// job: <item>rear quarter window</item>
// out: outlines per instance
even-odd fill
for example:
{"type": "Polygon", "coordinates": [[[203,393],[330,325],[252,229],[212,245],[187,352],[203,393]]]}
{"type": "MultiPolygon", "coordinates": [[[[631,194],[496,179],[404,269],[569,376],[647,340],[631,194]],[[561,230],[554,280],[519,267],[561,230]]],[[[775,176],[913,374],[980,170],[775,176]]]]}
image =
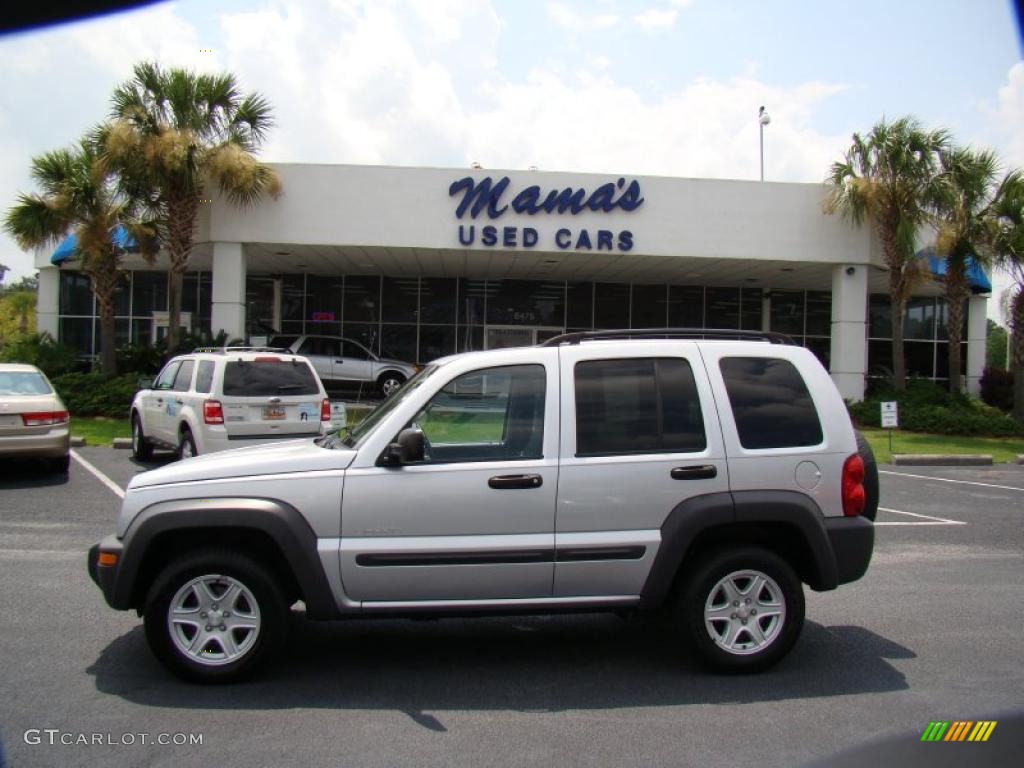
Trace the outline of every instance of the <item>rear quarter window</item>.
{"type": "Polygon", "coordinates": [[[824,437],[815,406],[803,378],[792,363],[784,359],[753,357],[730,357],[720,359],[720,367],[729,399],[741,446],[746,449],[784,448],[820,445],[824,437]]]}
{"type": "Polygon", "coordinates": [[[304,362],[295,362],[283,360],[228,361],[225,366],[223,389],[223,395],[245,397],[314,395],[319,393],[318,382],[311,368],[304,362]]]}

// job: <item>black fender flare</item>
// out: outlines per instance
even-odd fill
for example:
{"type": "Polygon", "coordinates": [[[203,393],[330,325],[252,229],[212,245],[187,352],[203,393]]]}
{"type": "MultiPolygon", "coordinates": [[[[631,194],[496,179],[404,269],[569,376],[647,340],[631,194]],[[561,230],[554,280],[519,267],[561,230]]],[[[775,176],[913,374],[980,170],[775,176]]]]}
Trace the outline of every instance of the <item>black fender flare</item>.
{"type": "Polygon", "coordinates": [[[681,565],[692,556],[691,547],[699,535],[713,528],[735,524],[786,524],[797,531],[804,549],[810,554],[811,562],[809,585],[816,591],[835,589],[839,583],[838,567],[821,510],[812,498],[798,492],[778,490],[721,492],[692,497],[680,503],[669,513],[661,527],[661,545],[641,593],[641,608],[654,609],[663,604],[671,589],[681,565]]]}
{"type": "Polygon", "coordinates": [[[256,498],[207,498],[157,502],[142,510],[131,523],[123,539],[123,552],[110,593],[110,606],[121,609],[140,608],[136,587],[151,544],[159,535],[184,530],[209,529],[257,531],[268,536],[281,551],[302,593],[308,618],[333,618],[339,615],[338,607],[319,558],[316,535],[305,518],[293,507],[279,500],[256,498]]]}

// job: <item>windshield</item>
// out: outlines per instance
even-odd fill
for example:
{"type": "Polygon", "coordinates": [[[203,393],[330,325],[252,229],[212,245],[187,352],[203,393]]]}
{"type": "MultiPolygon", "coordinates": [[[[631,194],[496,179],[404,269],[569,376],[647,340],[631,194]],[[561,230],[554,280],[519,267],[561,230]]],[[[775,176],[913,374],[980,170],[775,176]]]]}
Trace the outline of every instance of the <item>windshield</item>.
{"type": "Polygon", "coordinates": [[[339,435],[335,441],[322,444],[328,448],[340,447],[355,448],[369,435],[380,422],[384,419],[400,404],[425,382],[439,367],[435,365],[428,365],[415,375],[403,386],[386,399],[372,411],[358,424],[343,436],[339,435]]]}
{"type": "Polygon", "coordinates": [[[0,372],[0,395],[42,395],[49,394],[52,390],[44,378],[40,373],[32,371],[19,371],[17,372],[0,372]]]}

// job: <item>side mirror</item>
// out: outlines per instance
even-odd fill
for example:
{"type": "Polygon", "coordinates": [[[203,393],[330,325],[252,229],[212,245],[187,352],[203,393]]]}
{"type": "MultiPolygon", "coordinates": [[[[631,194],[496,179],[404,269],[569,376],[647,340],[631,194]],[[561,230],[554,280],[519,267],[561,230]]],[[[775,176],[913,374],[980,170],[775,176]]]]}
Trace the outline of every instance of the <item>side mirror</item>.
{"type": "Polygon", "coordinates": [[[399,466],[404,464],[423,460],[425,456],[425,444],[423,432],[415,427],[402,430],[397,437],[395,442],[389,444],[384,453],[384,463],[389,466],[399,466]]]}
{"type": "Polygon", "coordinates": [[[150,377],[140,377],[137,381],[137,385],[139,390],[146,389],[151,389],[154,382],[154,378],[150,377]]]}

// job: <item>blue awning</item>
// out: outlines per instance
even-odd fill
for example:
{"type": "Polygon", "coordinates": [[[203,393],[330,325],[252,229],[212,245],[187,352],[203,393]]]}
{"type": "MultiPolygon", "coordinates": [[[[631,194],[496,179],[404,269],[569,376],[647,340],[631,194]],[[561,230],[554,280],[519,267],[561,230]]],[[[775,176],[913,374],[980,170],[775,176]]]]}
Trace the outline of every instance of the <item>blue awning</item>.
{"type": "MultiPolygon", "coordinates": [[[[58,265],[73,259],[77,256],[77,238],[75,234],[71,234],[57,247],[51,256],[51,264],[58,265]]],[[[123,226],[118,225],[111,233],[111,241],[113,245],[125,251],[134,251],[138,250],[137,242],[128,233],[123,226]]]]}
{"type": "MultiPolygon", "coordinates": [[[[978,294],[992,293],[992,284],[984,269],[970,256],[967,261],[967,270],[966,275],[968,286],[973,293],[978,294]]],[[[933,247],[920,250],[916,255],[921,258],[927,257],[931,273],[937,278],[944,278],[946,273],[946,264],[945,259],[937,254],[933,247]]]]}

